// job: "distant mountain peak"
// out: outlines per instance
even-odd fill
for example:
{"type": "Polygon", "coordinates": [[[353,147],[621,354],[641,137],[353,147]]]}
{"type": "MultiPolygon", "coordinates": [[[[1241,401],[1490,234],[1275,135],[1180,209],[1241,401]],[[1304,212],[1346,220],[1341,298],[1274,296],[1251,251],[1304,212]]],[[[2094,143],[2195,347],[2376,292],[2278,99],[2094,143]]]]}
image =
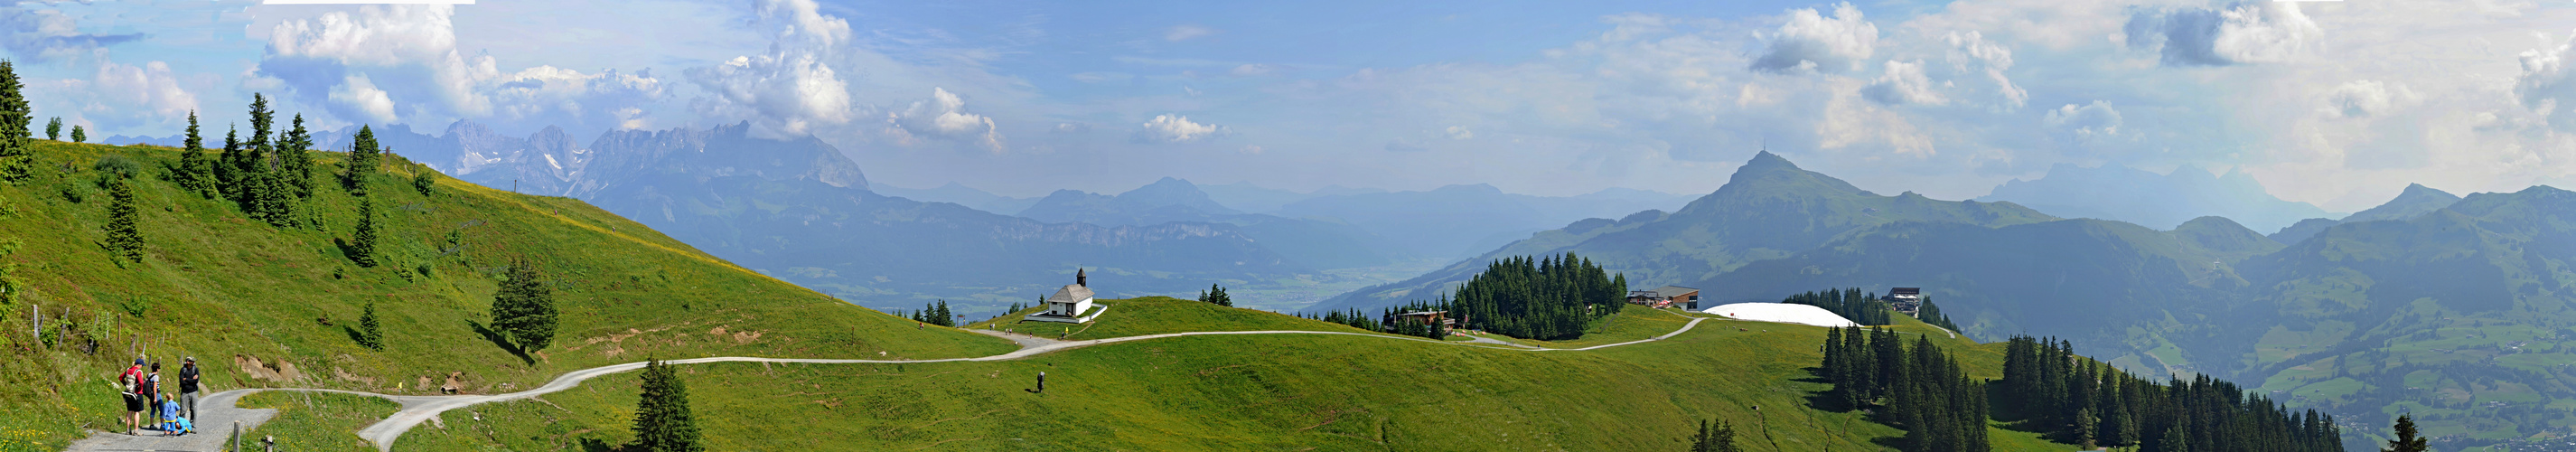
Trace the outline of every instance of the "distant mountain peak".
{"type": "MultiPolygon", "coordinates": [[[[1845,181],[1801,168],[1777,154],[1761,151],[1732,175],[1729,181],[1712,195],[1721,198],[1737,196],[1803,196],[1869,194],[1845,181]]],[[[1686,207],[1684,211],[1696,210],[1686,207]]],[[[1693,205],[1701,204],[1696,200],[1693,205]]]]}
{"type": "Polygon", "coordinates": [[[1774,167],[1794,170],[1799,168],[1794,163],[1776,154],[1764,150],[1760,151],[1745,164],[1744,168],[1764,167],[1769,168],[1774,167]]]}

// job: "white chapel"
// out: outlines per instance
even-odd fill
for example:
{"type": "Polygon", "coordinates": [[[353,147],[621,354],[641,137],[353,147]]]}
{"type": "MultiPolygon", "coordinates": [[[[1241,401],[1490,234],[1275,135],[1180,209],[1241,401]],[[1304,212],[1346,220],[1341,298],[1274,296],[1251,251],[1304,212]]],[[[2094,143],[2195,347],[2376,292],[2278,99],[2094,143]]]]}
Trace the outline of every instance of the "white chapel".
{"type": "Polygon", "coordinates": [[[1083,323],[1091,321],[1105,311],[1107,307],[1094,304],[1094,292],[1087,287],[1087,276],[1083,269],[1077,269],[1076,282],[1062,287],[1052,295],[1045,299],[1045,310],[1025,316],[1024,320],[1069,323],[1083,323]]]}

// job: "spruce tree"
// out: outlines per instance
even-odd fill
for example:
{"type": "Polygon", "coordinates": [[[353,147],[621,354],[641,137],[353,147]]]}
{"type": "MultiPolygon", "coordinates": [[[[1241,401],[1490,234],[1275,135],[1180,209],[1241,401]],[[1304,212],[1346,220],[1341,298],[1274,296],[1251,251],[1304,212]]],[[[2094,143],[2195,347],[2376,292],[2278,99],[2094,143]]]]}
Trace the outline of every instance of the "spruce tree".
{"type": "Polygon", "coordinates": [[[353,194],[362,195],[366,193],[365,183],[375,168],[380,151],[379,145],[370,127],[363,125],[353,138],[353,146],[349,152],[342,184],[353,194]]]}
{"type": "Polygon", "coordinates": [[[1233,306],[1227,293],[1224,288],[1219,285],[1212,284],[1211,289],[1203,293],[1198,301],[1229,307],[1233,306]]]}
{"type": "Polygon", "coordinates": [[[375,304],[371,302],[365,305],[360,321],[359,333],[360,345],[372,350],[382,351],[384,347],[383,338],[377,318],[375,304]]]}
{"type": "Polygon", "coordinates": [[[84,126],[74,125],[71,130],[70,136],[73,143],[85,143],[87,136],[84,126]]]}
{"type": "Polygon", "coordinates": [[[657,360],[649,360],[641,376],[641,390],[633,429],[637,439],[624,450],[651,452],[700,452],[705,449],[693,417],[684,383],[671,365],[657,360]]]}
{"type": "Polygon", "coordinates": [[[12,183],[19,183],[32,176],[33,156],[29,149],[30,145],[31,108],[23,93],[24,86],[14,71],[14,62],[0,58],[0,178],[12,183]]]}
{"type": "Polygon", "coordinates": [[[362,197],[359,212],[359,219],[348,248],[349,257],[361,267],[373,267],[380,264],[376,254],[376,243],[379,233],[371,198],[362,197]]]}
{"type": "Polygon", "coordinates": [[[1693,437],[1693,444],[1689,452],[1739,452],[1743,450],[1735,441],[1735,431],[1727,421],[1702,421],[1699,430],[1693,437]]]}
{"type": "Polygon", "coordinates": [[[313,181],[312,163],[309,151],[313,145],[313,139],[304,124],[304,120],[300,113],[293,116],[291,129],[287,131],[279,141],[276,154],[279,159],[280,173],[296,199],[309,199],[313,192],[313,181]]]}
{"type": "Polygon", "coordinates": [[[134,263],[140,263],[143,257],[144,240],[139,231],[138,212],[136,205],[136,196],[130,183],[120,176],[109,176],[115,179],[111,188],[111,201],[109,205],[109,220],[105,227],[107,246],[123,260],[134,263]]]}
{"type": "Polygon", "coordinates": [[[2428,439],[2417,436],[2418,431],[2410,415],[2400,415],[2394,426],[2394,432],[2396,437],[2388,441],[2388,447],[2382,449],[2383,452],[2424,452],[2429,451],[2428,439]]]}
{"type": "Polygon", "coordinates": [[[514,260],[506,274],[507,279],[496,292],[491,314],[494,328],[509,336],[521,353],[531,353],[546,348],[555,333],[557,316],[550,289],[540,280],[542,276],[523,258],[514,260]]]}
{"type": "Polygon", "coordinates": [[[52,117],[49,121],[45,129],[46,140],[59,140],[62,131],[63,123],[60,117],[52,117]]]}
{"type": "Polygon", "coordinates": [[[240,182],[244,165],[239,161],[243,159],[244,151],[241,146],[237,126],[228,125],[222,153],[216,156],[211,173],[216,183],[216,191],[226,200],[238,200],[242,191],[240,182]]]}
{"type": "Polygon", "coordinates": [[[200,133],[197,115],[192,110],[189,114],[177,179],[177,184],[185,191],[210,199],[215,196],[213,173],[213,163],[209,161],[205,151],[200,133]]]}

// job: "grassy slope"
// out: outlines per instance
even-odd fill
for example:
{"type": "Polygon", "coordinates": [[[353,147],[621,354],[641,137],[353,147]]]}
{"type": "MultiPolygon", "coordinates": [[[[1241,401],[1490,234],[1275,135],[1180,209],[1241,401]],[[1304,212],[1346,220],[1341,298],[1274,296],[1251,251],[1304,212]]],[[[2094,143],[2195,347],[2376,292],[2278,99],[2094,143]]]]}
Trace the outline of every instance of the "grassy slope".
{"type": "Polygon", "coordinates": [[[212,391],[253,386],[302,386],[422,393],[421,384],[461,370],[468,391],[489,392],[528,387],[565,371],[646,358],[727,355],[840,357],[876,354],[922,358],[989,355],[1013,349],[1007,341],[948,330],[915,330],[908,321],[867,310],[731,265],[641,226],[573,199],[517,195],[438,176],[433,196],[412,190],[409,176],[426,168],[393,159],[374,185],[380,222],[386,226],[380,246],[395,264],[364,269],[351,264],[333,243],[353,230],[357,201],[333,183],[340,154],[318,153],[317,194],[305,208],[317,212],[321,227],[282,229],[247,220],[229,203],[183,193],[160,177],[179,157],[175,149],[36,142],[37,176],[18,186],[0,185],[0,236],[22,245],[6,259],[27,291],[0,316],[0,362],[0,429],[8,442],[56,449],[88,427],[114,425],[115,397],[106,383],[139,346],[175,367],[179,354],[199,356],[212,391]],[[526,256],[551,277],[562,320],[554,348],[539,352],[532,366],[478,334],[499,272],[512,256],[526,256]],[[127,155],[146,169],[136,184],[148,256],[142,264],[119,266],[102,247],[108,195],[96,186],[92,163],[111,153],[127,155]],[[49,327],[77,323],[75,338],[94,338],[101,344],[94,356],[67,345],[44,346],[28,338],[30,305],[42,308],[49,327]],[[354,345],[349,332],[367,302],[377,303],[389,350],[374,353],[354,345]],[[293,364],[303,377],[291,383],[253,379],[234,363],[236,356],[293,364]],[[66,191],[85,194],[83,203],[69,200],[66,191]]]}
{"type": "MultiPolygon", "coordinates": [[[[1818,358],[1823,328],[1758,322],[1712,321],[1671,340],[1586,352],[1535,352],[1348,336],[1203,336],[1105,345],[1016,361],[877,365],[795,365],[719,364],[684,367],[695,408],[714,450],[773,449],[916,450],[1663,450],[1680,449],[1695,421],[1716,417],[1736,422],[1753,450],[1874,450],[1901,431],[1866,421],[1860,413],[1809,409],[1806,398],[1827,388],[1806,375],[1818,358]],[[1040,371],[1049,373],[1048,393],[1027,392],[1040,371]]],[[[395,446],[402,450],[476,450],[494,445],[512,449],[548,449],[577,444],[620,444],[633,438],[626,426],[635,401],[636,377],[631,373],[605,377],[542,400],[488,405],[446,414],[447,429],[415,429],[395,446]]],[[[1959,354],[1978,378],[1998,377],[2001,344],[1975,345],[1909,321],[1899,331],[1935,334],[1935,341],[1959,354]]],[[[1994,429],[1997,450],[2067,450],[2028,433],[1994,429]]]]}

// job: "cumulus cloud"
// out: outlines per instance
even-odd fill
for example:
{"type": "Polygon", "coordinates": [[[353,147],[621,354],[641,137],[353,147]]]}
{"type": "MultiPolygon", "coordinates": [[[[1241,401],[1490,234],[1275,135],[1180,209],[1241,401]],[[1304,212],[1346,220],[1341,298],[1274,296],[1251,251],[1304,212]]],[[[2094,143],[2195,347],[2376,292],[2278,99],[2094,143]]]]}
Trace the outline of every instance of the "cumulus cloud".
{"type": "Polygon", "coordinates": [[[1061,122],[1050,128],[1050,131],[1056,133],[1084,133],[1091,130],[1091,126],[1087,123],[1067,122],[1061,122]]]}
{"type": "Polygon", "coordinates": [[[1196,123],[1183,116],[1167,114],[1157,116],[1143,124],[1137,135],[1140,141],[1155,143],[1184,143],[1201,141],[1229,133],[1226,127],[1218,125],[1196,123]]]}
{"type": "Polygon", "coordinates": [[[2358,118],[2385,115],[2398,108],[2402,108],[2418,102],[2420,98],[2411,89],[2400,83],[2371,80],[2357,80],[2344,83],[2328,94],[2320,111],[2330,117],[2343,118],[2358,118]]]}
{"type": "Polygon", "coordinates": [[[2300,10],[2295,2],[2252,2],[2217,8],[2140,9],[2132,13],[2124,28],[2126,42],[2131,48],[2154,49],[2160,52],[2162,64],[2169,66],[2221,66],[2234,64],[2284,61],[2298,54],[2323,38],[2322,28],[2300,10]]]}
{"type": "Polygon", "coordinates": [[[925,137],[946,139],[969,140],[991,151],[998,152],[1006,148],[994,122],[990,117],[965,112],[966,103],[963,98],[942,88],[935,87],[932,98],[915,102],[902,111],[888,113],[886,131],[900,143],[910,145],[925,137]]]}
{"type": "Polygon", "coordinates": [[[1451,139],[1456,140],[1462,140],[1471,139],[1475,136],[1472,131],[1462,126],[1450,126],[1444,130],[1446,136],[1451,139]]]}
{"type": "Polygon", "coordinates": [[[589,74],[545,65],[504,73],[489,54],[468,56],[458,50],[451,5],[364,6],[353,12],[331,12],[315,18],[278,23],[271,32],[266,52],[253,73],[243,76],[243,88],[257,90],[280,88],[345,120],[365,122],[429,121],[460,119],[496,119],[506,123],[627,128],[642,126],[647,107],[663,97],[663,84],[648,71],[625,74],[612,70],[589,74]]]}
{"type": "Polygon", "coordinates": [[[1917,104],[1926,105],[1942,105],[1949,101],[1936,90],[1936,86],[1925,74],[1921,61],[1909,62],[1890,60],[1885,62],[1885,73],[1861,90],[1865,98],[1887,105],[1917,104]]]}
{"type": "Polygon", "coordinates": [[[1209,36],[1217,33],[1217,30],[1202,26],[1185,24],[1172,27],[1167,30],[1164,37],[1165,41],[1176,42],[1209,36]]]}
{"type": "Polygon", "coordinates": [[[1805,8],[1791,10],[1787,22],[1774,32],[1768,34],[1768,46],[1762,55],[1751,63],[1751,69],[1768,72],[1840,72],[1858,69],[1863,62],[1872,56],[1878,36],[1878,28],[1865,19],[1859,9],[1847,2],[1835,5],[1831,19],[1812,9],[1805,8]]]}
{"type": "Polygon", "coordinates": [[[84,33],[80,31],[76,20],[56,10],[29,9],[23,4],[11,2],[5,6],[0,6],[0,47],[4,47],[21,62],[45,62],[59,59],[92,55],[108,46],[140,39],[145,35],[140,33],[108,35],[84,33]]]}
{"type": "Polygon", "coordinates": [[[2004,72],[2014,66],[2012,50],[1999,43],[1987,40],[1981,32],[1971,30],[1964,33],[1950,32],[1944,35],[1944,40],[1950,47],[1947,60],[1957,72],[1979,72],[1996,85],[1997,94],[2003,100],[1998,104],[2006,110],[2016,109],[2026,105],[2029,93],[2014,83],[2004,72]]]}
{"type": "Polygon", "coordinates": [[[2096,100],[2086,105],[2068,104],[2056,109],[2048,111],[2043,118],[2044,123],[2050,126],[2066,129],[2080,137],[2088,137],[2118,135],[2123,124],[2123,116],[2109,102],[2096,100]]]}
{"type": "MultiPolygon", "coordinates": [[[[144,124],[174,121],[199,108],[198,98],[182,85],[184,80],[165,63],[156,61],[139,65],[126,65],[102,60],[88,79],[61,80],[53,93],[70,94],[80,118],[99,126],[122,128],[144,124]]],[[[30,88],[48,86],[44,82],[31,81],[30,88]]]]}
{"type": "Polygon", "coordinates": [[[748,117],[766,133],[793,135],[809,134],[818,126],[841,124],[851,120],[853,103],[846,83],[827,61],[842,50],[852,38],[849,24],[840,18],[822,15],[813,0],[754,0],[758,28],[773,39],[765,53],[737,57],[716,66],[688,69],[686,77],[710,94],[694,102],[703,115],[722,117],[748,117]]]}
{"type": "Polygon", "coordinates": [[[2576,70],[2570,69],[2570,57],[2576,55],[2576,35],[2571,35],[2569,40],[2553,49],[2532,49],[2519,54],[2520,71],[2513,86],[2513,94],[2521,105],[2546,118],[2548,122],[2563,131],[2576,132],[2576,111],[2569,111],[2576,108],[2576,70]]]}

